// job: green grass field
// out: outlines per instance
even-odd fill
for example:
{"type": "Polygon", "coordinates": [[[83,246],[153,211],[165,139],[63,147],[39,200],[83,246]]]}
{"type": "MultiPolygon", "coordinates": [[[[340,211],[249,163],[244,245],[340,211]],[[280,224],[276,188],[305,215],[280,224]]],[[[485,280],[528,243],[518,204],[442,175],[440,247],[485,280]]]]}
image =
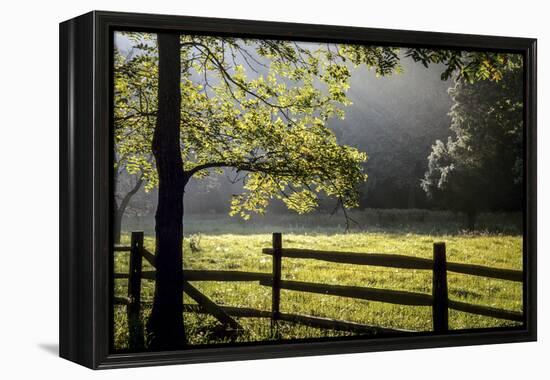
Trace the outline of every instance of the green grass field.
{"type": "MultiPolygon", "coordinates": [[[[340,233],[312,233],[299,231],[301,233],[283,233],[283,247],[310,248],[322,250],[404,254],[417,257],[432,258],[432,243],[443,240],[447,245],[447,261],[522,270],[522,237],[517,234],[451,234],[362,232],[340,233]]],[[[282,290],[281,297],[281,311],[352,321],[371,325],[420,331],[431,331],[431,307],[402,306],[354,299],[282,290]]],[[[331,284],[361,286],[426,293],[431,294],[431,271],[396,269],[331,263],[313,260],[283,258],[282,279],[331,284]]],[[[227,234],[214,231],[201,234],[200,252],[191,253],[188,237],[184,242],[184,265],[186,269],[234,270],[271,273],[271,256],[262,254],[262,248],[271,246],[271,233],[237,233],[227,234]]],[[[450,299],[522,312],[522,284],[515,282],[449,273],[448,277],[449,295],[450,299]]],[[[270,311],[271,301],[271,290],[256,283],[224,282],[194,282],[197,288],[220,305],[248,307],[270,311]]],[[[185,313],[185,324],[189,344],[208,344],[235,341],[221,333],[218,321],[211,316],[185,313]]],[[[449,310],[449,328],[456,329],[513,326],[514,322],[449,310]]],[[[236,338],[237,342],[261,341],[275,339],[269,319],[240,318],[239,323],[247,330],[236,338]]],[[[286,339],[343,336],[351,333],[320,329],[289,323],[280,323],[279,338],[286,339]]],[[[115,349],[125,349],[128,337],[125,307],[116,305],[114,323],[115,349]]],[[[128,254],[121,252],[115,255],[115,272],[128,273],[128,254]]],[[[143,280],[142,285],[142,299],[153,300],[154,282],[143,280]]],[[[127,280],[117,279],[115,283],[115,296],[125,296],[127,280]]],[[[154,253],[154,238],[146,235],[145,247],[154,253]]],[[[143,318],[147,318],[150,310],[145,306],[143,318]]],[[[122,244],[129,244],[128,235],[124,235],[122,244]]],[[[184,303],[194,303],[186,295],[184,303]]],[[[144,271],[153,269],[145,262],[144,271]]]]}

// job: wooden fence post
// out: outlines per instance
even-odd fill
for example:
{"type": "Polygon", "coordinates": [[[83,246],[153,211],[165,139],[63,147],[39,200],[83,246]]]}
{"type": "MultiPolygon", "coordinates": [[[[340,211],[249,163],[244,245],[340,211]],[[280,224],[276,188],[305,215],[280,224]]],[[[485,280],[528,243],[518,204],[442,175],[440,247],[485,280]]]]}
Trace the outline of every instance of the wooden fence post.
{"type": "Polygon", "coordinates": [[[129,333],[129,350],[138,350],[144,347],[144,337],[143,326],[141,318],[141,288],[142,266],[143,236],[143,232],[132,232],[131,237],[131,242],[129,264],[128,291],[128,296],[129,302],[127,308],[127,313],[129,333]]]}
{"type": "Polygon", "coordinates": [[[280,291],[281,273],[282,251],[282,237],[281,233],[273,233],[272,239],[273,251],[273,257],[272,280],[272,327],[280,316],[280,291]]]}
{"type": "Polygon", "coordinates": [[[434,243],[433,248],[433,285],[432,289],[433,299],[432,313],[433,317],[433,330],[437,333],[444,333],[448,331],[448,299],[447,276],[446,247],[444,243],[434,243]]]}

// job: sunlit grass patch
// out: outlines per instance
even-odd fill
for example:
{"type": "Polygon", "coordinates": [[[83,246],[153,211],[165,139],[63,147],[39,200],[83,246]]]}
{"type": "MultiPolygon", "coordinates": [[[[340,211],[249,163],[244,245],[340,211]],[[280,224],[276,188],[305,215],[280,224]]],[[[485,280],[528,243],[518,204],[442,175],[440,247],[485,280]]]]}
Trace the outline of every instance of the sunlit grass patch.
{"type": "MultiPolygon", "coordinates": [[[[510,235],[440,235],[436,236],[408,233],[364,233],[325,235],[283,234],[283,247],[310,248],[321,250],[398,254],[431,259],[434,241],[446,242],[448,261],[519,270],[522,270],[522,237],[510,235]]],[[[351,321],[370,325],[419,331],[431,331],[431,307],[406,306],[286,290],[281,291],[281,311],[351,321]]],[[[426,270],[412,270],[333,263],[307,259],[283,258],[282,279],[328,284],[373,287],[431,294],[432,274],[426,270]]],[[[205,270],[235,270],[253,272],[271,273],[271,256],[262,254],[262,248],[271,247],[271,234],[226,234],[210,235],[202,234],[200,252],[191,252],[188,239],[184,240],[184,269],[205,270]]],[[[449,298],[454,300],[522,312],[522,283],[452,273],[448,273],[449,298]]],[[[236,337],[227,337],[220,331],[218,322],[212,316],[186,313],[184,317],[189,344],[260,341],[275,339],[269,319],[245,318],[237,319],[246,331],[236,337]]],[[[252,282],[196,282],[192,284],[219,305],[245,307],[269,311],[271,307],[271,288],[252,282]]],[[[450,310],[449,315],[449,328],[461,329],[512,326],[513,322],[450,310]]],[[[350,333],[319,329],[291,323],[281,323],[278,337],[284,339],[314,338],[332,336],[344,336],[350,333]]],[[[126,316],[123,307],[115,307],[115,348],[124,349],[127,338],[126,316]]],[[[115,272],[125,273],[128,269],[128,253],[116,253],[115,272]]],[[[151,302],[154,292],[153,281],[142,280],[142,300],[151,302]]],[[[126,280],[115,280],[115,296],[126,296],[126,280]]],[[[154,239],[146,236],[144,246],[154,252],[154,239]]],[[[144,319],[148,318],[149,308],[143,310],[144,319]]],[[[153,269],[144,261],[144,271],[153,269]]],[[[194,303],[189,297],[184,296],[185,303],[194,303]]],[[[123,244],[129,244],[128,237],[123,236],[123,244]]]]}

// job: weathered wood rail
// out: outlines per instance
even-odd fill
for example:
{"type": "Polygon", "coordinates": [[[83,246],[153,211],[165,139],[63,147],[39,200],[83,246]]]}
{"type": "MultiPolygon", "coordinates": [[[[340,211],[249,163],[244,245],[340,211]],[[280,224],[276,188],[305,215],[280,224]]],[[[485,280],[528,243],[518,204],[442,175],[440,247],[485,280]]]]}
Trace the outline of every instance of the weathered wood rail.
{"type": "MultiPolygon", "coordinates": [[[[433,274],[432,294],[415,293],[381,289],[309,283],[292,281],[283,281],[281,287],[285,289],[363,299],[388,303],[418,306],[432,306],[434,332],[444,332],[448,330],[448,309],[490,317],[509,320],[523,323],[523,314],[518,312],[506,310],[480,305],[475,305],[448,299],[447,278],[447,272],[451,272],[518,282],[523,282],[523,272],[521,271],[450,262],[446,262],[446,247],[444,243],[434,243],[433,259],[428,259],[396,254],[343,252],[335,252],[306,249],[282,248],[280,253],[282,257],[319,260],[323,261],[356,265],[364,265],[404,269],[431,270],[433,274]]],[[[276,251],[272,248],[263,248],[263,254],[274,255],[276,251]]],[[[269,280],[260,280],[261,284],[269,285],[269,280]]]]}
{"type": "MultiPolygon", "coordinates": [[[[434,261],[430,259],[420,258],[402,255],[394,254],[343,252],[332,252],[306,249],[284,248],[284,257],[293,258],[312,259],[338,263],[396,268],[405,269],[433,270],[434,261]]],[[[447,262],[447,271],[477,276],[521,282],[523,281],[523,275],[522,271],[506,269],[486,267],[485,266],[447,262]]],[[[264,248],[262,253],[273,255],[273,248],[264,248]]]]}
{"type": "MultiPolygon", "coordinates": [[[[273,256],[272,273],[213,270],[183,270],[184,290],[197,304],[184,304],[184,312],[209,313],[230,329],[238,331],[243,328],[231,317],[252,318],[270,318],[274,327],[278,321],[287,321],[322,328],[359,333],[392,335],[411,331],[366,325],[353,322],[307,315],[284,313],[280,311],[280,293],[281,289],[412,306],[428,306],[432,308],[433,329],[437,334],[448,331],[448,309],[519,322],[524,322],[523,313],[467,303],[448,299],[447,273],[452,272],[518,282],[523,282],[523,275],[521,271],[450,262],[446,262],[446,248],[444,243],[434,243],[433,259],[428,259],[395,254],[319,251],[307,249],[283,248],[281,234],[273,233],[273,248],[263,248],[263,253],[273,256]],[[432,271],[432,294],[364,287],[335,285],[282,280],[282,257],[288,258],[309,259],[339,263],[432,271]],[[242,281],[257,282],[272,289],[272,306],[271,311],[240,307],[219,306],[189,283],[196,281],[242,281]]],[[[143,346],[143,327],[141,321],[141,304],[147,304],[152,302],[141,300],[141,280],[155,280],[155,271],[142,271],[142,259],[146,260],[154,269],[156,256],[143,247],[143,232],[132,232],[130,246],[116,246],[114,252],[130,252],[129,273],[113,273],[116,279],[128,279],[128,297],[114,297],[114,303],[127,306],[131,349],[137,349],[143,346]]]]}

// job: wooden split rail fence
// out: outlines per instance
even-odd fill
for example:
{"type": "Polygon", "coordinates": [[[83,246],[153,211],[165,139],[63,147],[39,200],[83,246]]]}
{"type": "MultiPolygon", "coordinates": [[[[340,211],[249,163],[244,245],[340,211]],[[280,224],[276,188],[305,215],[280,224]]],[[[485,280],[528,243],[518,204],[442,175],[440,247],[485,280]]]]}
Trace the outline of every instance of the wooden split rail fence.
{"type": "MultiPolygon", "coordinates": [[[[336,252],[291,248],[282,248],[282,234],[274,232],[272,248],[263,248],[263,253],[272,256],[272,273],[245,272],[241,271],[183,270],[184,284],[183,289],[197,304],[184,304],[184,312],[211,314],[228,328],[237,331],[243,329],[233,317],[270,318],[274,326],[279,321],[295,322],[315,327],[375,335],[401,334],[410,331],[373,326],[352,322],[306,315],[285,313],[280,311],[280,295],[281,289],[337,296],[403,305],[422,306],[432,306],[433,332],[444,333],[448,331],[448,309],[524,323],[523,313],[456,301],[448,299],[447,273],[451,272],[519,282],[523,281],[523,271],[494,268],[484,266],[447,262],[445,243],[433,243],[433,259],[427,259],[395,254],[336,252]],[[282,280],[282,257],[319,260],[329,262],[407,269],[432,270],[432,294],[382,289],[368,287],[346,286],[282,280]],[[222,306],[218,305],[189,283],[195,281],[246,281],[257,282],[272,289],[272,310],[267,311],[250,308],[222,306]]],[[[129,348],[134,349],[143,347],[143,326],[141,322],[141,305],[148,303],[141,300],[141,280],[155,280],[155,271],[142,271],[142,259],[146,260],[155,268],[155,256],[143,247],[143,232],[132,232],[130,246],[115,246],[114,252],[126,251],[130,252],[129,273],[114,273],[115,278],[128,279],[128,297],[115,297],[115,303],[126,305],[129,328],[129,348]]]]}

